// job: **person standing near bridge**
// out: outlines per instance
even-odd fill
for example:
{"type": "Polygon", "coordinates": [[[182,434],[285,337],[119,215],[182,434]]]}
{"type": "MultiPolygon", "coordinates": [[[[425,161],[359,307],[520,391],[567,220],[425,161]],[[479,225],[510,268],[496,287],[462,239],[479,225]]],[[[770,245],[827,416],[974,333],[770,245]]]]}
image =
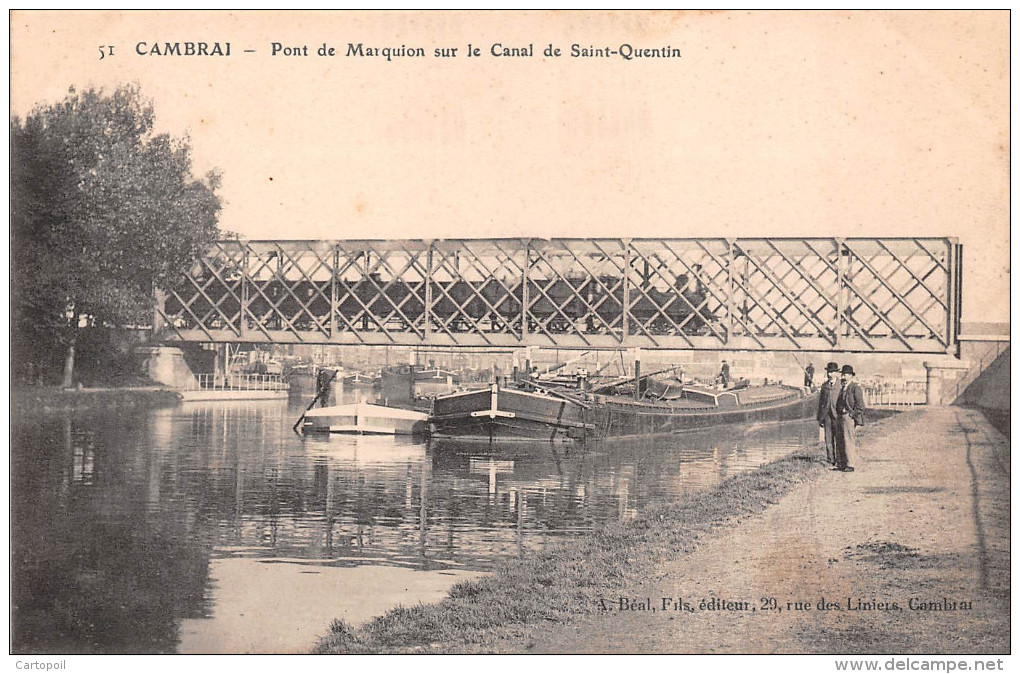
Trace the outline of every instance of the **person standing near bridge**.
{"type": "Polygon", "coordinates": [[[331,384],[337,373],[334,369],[321,368],[318,373],[316,379],[316,398],[320,407],[325,407],[329,405],[330,393],[331,384]]]}
{"type": "Polygon", "coordinates": [[[826,367],[826,374],[827,378],[820,388],[818,408],[816,417],[820,427],[824,430],[824,439],[826,451],[826,459],[835,470],[836,464],[836,436],[838,429],[837,401],[841,390],[841,383],[838,378],[840,368],[836,362],[829,362],[826,367]]]}
{"type": "Polygon", "coordinates": [[[863,425],[865,408],[863,394],[861,387],[855,380],[855,372],[852,366],[844,365],[841,371],[843,385],[837,398],[836,407],[839,423],[839,430],[836,436],[836,469],[846,472],[851,472],[855,469],[850,465],[850,458],[856,458],[857,444],[856,439],[857,427],[863,425]]]}
{"type": "Polygon", "coordinates": [[[813,380],[815,372],[813,364],[809,362],[804,371],[804,386],[808,388],[813,388],[813,380]]]}

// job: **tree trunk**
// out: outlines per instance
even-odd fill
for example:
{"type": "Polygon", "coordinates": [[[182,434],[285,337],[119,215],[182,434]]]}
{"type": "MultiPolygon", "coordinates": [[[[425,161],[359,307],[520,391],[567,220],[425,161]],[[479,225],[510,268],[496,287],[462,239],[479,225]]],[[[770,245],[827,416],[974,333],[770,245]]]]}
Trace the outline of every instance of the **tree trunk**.
{"type": "Polygon", "coordinates": [[[63,372],[62,388],[71,388],[73,385],[73,379],[75,360],[75,351],[77,338],[79,330],[78,324],[79,316],[75,313],[72,319],[72,324],[69,331],[68,345],[63,372]]]}

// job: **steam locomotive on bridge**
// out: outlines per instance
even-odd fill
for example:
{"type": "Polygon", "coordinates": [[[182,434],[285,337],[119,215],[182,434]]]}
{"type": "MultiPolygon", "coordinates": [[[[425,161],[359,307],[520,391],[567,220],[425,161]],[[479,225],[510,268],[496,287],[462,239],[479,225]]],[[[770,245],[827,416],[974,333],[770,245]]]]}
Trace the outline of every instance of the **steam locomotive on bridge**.
{"type": "MultiPolygon", "coordinates": [[[[354,279],[336,278],[335,294],[332,279],[294,281],[277,277],[247,280],[243,292],[239,275],[234,278],[220,276],[221,282],[209,283],[200,277],[196,280],[202,291],[185,307],[179,298],[189,293],[170,293],[166,301],[167,316],[179,316],[185,327],[197,317],[210,328],[239,320],[242,295],[247,297],[247,318],[267,329],[317,330],[330,324],[332,304],[337,302],[337,329],[354,331],[403,330],[424,326],[426,297],[432,295],[429,315],[433,328],[453,332],[480,331],[492,333],[520,332],[525,291],[524,279],[434,280],[415,279],[385,278],[377,272],[354,279]]],[[[627,298],[622,277],[611,275],[527,279],[528,330],[555,333],[578,332],[590,334],[621,330],[626,302],[632,321],[638,321],[650,334],[705,334],[715,317],[704,284],[685,274],[679,274],[671,286],[660,279],[632,278],[627,298]]]]}
{"type": "Polygon", "coordinates": [[[960,326],[962,247],[949,238],[817,238],[685,239],[383,239],[219,241],[194,262],[175,286],[156,289],[153,328],[184,342],[264,341],[273,343],[418,344],[512,347],[518,345],[609,348],[624,346],[659,348],[786,350],[943,353],[952,348],[960,326]]]}

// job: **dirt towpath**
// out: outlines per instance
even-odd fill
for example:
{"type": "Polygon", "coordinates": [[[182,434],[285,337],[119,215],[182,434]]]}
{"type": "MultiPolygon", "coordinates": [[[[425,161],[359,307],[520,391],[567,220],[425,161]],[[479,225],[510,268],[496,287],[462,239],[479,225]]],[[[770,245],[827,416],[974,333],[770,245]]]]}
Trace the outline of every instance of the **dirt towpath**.
{"type": "Polygon", "coordinates": [[[563,624],[532,627],[524,639],[497,643],[495,652],[583,653],[1009,653],[1009,442],[976,410],[948,407],[907,411],[865,428],[853,473],[829,472],[800,486],[762,514],[722,532],[688,556],[662,567],[657,576],[604,600],[610,610],[563,624]],[[682,598],[694,611],[676,610],[673,600],[663,609],[664,598],[682,598]],[[619,610],[623,599],[630,607],[648,602],[652,610],[619,610]],[[722,610],[711,610],[707,600],[724,601],[722,610]]]}

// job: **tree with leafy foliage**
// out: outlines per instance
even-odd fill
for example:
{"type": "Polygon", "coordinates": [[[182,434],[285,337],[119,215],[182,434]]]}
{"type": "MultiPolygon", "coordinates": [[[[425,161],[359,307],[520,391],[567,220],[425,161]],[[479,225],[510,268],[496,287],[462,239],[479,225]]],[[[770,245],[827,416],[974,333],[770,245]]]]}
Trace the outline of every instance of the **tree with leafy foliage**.
{"type": "Polygon", "coordinates": [[[11,119],[11,206],[12,352],[16,372],[46,369],[56,351],[63,354],[62,386],[72,385],[76,347],[83,327],[150,323],[154,287],[171,287],[185,269],[218,238],[219,176],[213,171],[200,180],[192,176],[190,141],[153,133],[154,113],[152,102],[143,99],[137,86],[121,86],[111,93],[94,89],[79,92],[72,88],[61,103],[36,108],[26,119],[11,119]]]}

